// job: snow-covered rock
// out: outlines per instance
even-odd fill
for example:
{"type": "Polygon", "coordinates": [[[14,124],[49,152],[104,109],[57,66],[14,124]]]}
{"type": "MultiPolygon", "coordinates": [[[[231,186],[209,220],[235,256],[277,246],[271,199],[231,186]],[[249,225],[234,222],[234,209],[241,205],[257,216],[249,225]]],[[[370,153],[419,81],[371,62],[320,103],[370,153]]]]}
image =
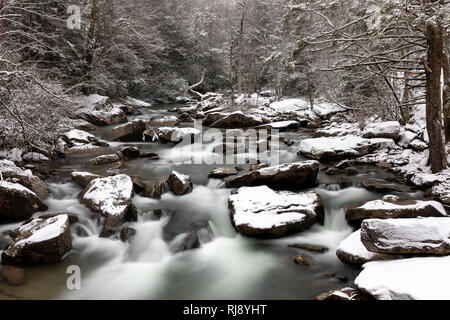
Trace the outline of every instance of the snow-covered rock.
{"type": "Polygon", "coordinates": [[[169,177],[167,181],[171,189],[176,195],[180,196],[188,193],[192,191],[193,189],[193,184],[190,177],[186,175],[173,171],[171,175],[169,177]]]}
{"type": "Polygon", "coordinates": [[[396,255],[375,253],[368,251],[364,245],[361,240],[361,230],[357,230],[341,242],[338,247],[336,253],[337,256],[342,262],[354,265],[361,266],[366,263],[371,261],[386,260],[397,259],[402,258],[402,256],[396,255]]]}
{"type": "Polygon", "coordinates": [[[357,136],[361,134],[361,132],[358,126],[358,124],[346,123],[333,123],[321,129],[316,130],[314,134],[314,137],[335,137],[349,135],[357,136]]]}
{"type": "Polygon", "coordinates": [[[415,219],[372,219],[364,220],[361,226],[361,241],[368,250],[379,253],[402,254],[419,254],[450,255],[450,218],[417,218],[415,219]]]}
{"type": "Polygon", "coordinates": [[[363,138],[384,138],[397,139],[399,136],[401,128],[399,122],[395,121],[389,121],[387,122],[375,123],[371,123],[366,126],[363,132],[363,138]]]}
{"type": "Polygon", "coordinates": [[[81,172],[75,171],[77,172],[72,172],[71,176],[72,180],[82,187],[86,187],[91,181],[100,177],[99,175],[88,172],[81,172]]]}
{"type": "Polygon", "coordinates": [[[232,167],[217,167],[211,171],[209,175],[210,178],[219,178],[217,179],[225,178],[229,176],[237,175],[238,174],[238,170],[236,168],[232,167]]]}
{"type": "Polygon", "coordinates": [[[44,162],[48,162],[50,159],[44,155],[40,153],[34,152],[30,152],[25,154],[22,156],[23,161],[27,162],[40,163],[44,162]]]}
{"type": "Polygon", "coordinates": [[[2,252],[2,264],[14,265],[19,264],[28,264],[47,263],[60,261],[71,248],[72,244],[69,221],[68,215],[63,214],[45,219],[37,218],[20,226],[18,229],[13,232],[15,235],[13,242],[2,252]]]}
{"type": "Polygon", "coordinates": [[[335,137],[327,137],[307,139],[301,141],[299,148],[299,154],[315,159],[323,161],[353,158],[365,155],[375,150],[385,147],[393,147],[395,144],[393,140],[380,138],[376,139],[367,139],[356,136],[348,135],[347,136],[335,137]]]}
{"type": "Polygon", "coordinates": [[[324,118],[329,118],[334,115],[338,113],[344,112],[347,110],[336,105],[328,103],[318,103],[314,105],[313,110],[319,117],[324,118]]]}
{"type": "Polygon", "coordinates": [[[91,159],[87,161],[87,164],[91,166],[104,165],[114,163],[122,159],[121,158],[118,153],[113,153],[115,154],[110,154],[99,156],[95,158],[91,159]]]}
{"type": "Polygon", "coordinates": [[[229,203],[232,222],[238,232],[246,236],[261,237],[279,237],[307,229],[317,221],[323,221],[323,205],[318,197],[314,192],[304,193],[296,193],[284,191],[277,192],[265,186],[258,187],[244,187],[239,189],[237,193],[229,197],[229,203]]]}
{"type": "Polygon", "coordinates": [[[46,205],[42,202],[36,194],[32,191],[20,184],[0,180],[0,216],[4,218],[17,219],[29,219],[36,211],[44,211],[48,209],[46,205]]]}
{"type": "Polygon", "coordinates": [[[305,99],[288,99],[277,102],[271,103],[269,107],[269,108],[279,113],[284,114],[295,113],[299,111],[307,109],[310,107],[308,103],[305,99]]]}
{"type": "Polygon", "coordinates": [[[40,179],[32,174],[31,170],[23,170],[15,165],[12,161],[6,160],[0,160],[0,173],[3,179],[11,179],[16,181],[25,187],[33,191],[38,197],[43,198],[47,197],[49,193],[48,186],[40,179]]]}
{"type": "Polygon", "coordinates": [[[18,162],[22,161],[22,157],[23,151],[20,149],[15,147],[9,150],[8,149],[4,150],[0,150],[0,159],[5,159],[9,161],[18,162]]]}
{"type": "Polygon", "coordinates": [[[79,111],[79,116],[80,118],[98,126],[112,125],[116,124],[125,123],[127,122],[127,118],[126,114],[123,110],[118,107],[111,104],[105,104],[99,106],[84,108],[79,111]]]}
{"type": "Polygon", "coordinates": [[[400,135],[400,139],[398,142],[399,145],[406,148],[407,147],[411,144],[411,142],[415,140],[418,136],[416,133],[406,130],[404,130],[400,135]]]}
{"type": "Polygon", "coordinates": [[[186,137],[192,137],[201,133],[200,131],[194,128],[184,128],[166,127],[162,127],[157,129],[157,133],[159,141],[163,142],[167,142],[180,143],[186,137]]]}
{"type": "Polygon", "coordinates": [[[69,131],[62,134],[62,137],[66,142],[71,143],[75,145],[80,144],[89,144],[95,142],[95,136],[92,134],[78,129],[74,129],[69,131]]]}
{"type": "Polygon", "coordinates": [[[406,200],[402,200],[394,196],[386,196],[381,200],[370,201],[361,206],[354,208],[348,208],[346,211],[346,220],[358,220],[376,218],[380,219],[401,218],[433,217],[443,217],[447,216],[446,211],[442,204],[436,201],[406,200]]]}
{"type": "Polygon", "coordinates": [[[363,300],[367,300],[367,297],[363,297],[359,291],[353,288],[347,287],[339,290],[335,290],[328,292],[324,293],[314,298],[314,300],[321,301],[346,301],[363,300]]]}
{"type": "Polygon", "coordinates": [[[142,108],[146,107],[150,107],[153,105],[151,104],[141,100],[130,97],[127,97],[124,101],[124,103],[130,105],[134,107],[142,108]]]}
{"type": "Polygon", "coordinates": [[[132,121],[121,125],[120,125],[109,131],[102,136],[103,139],[111,141],[143,141],[143,134],[146,129],[146,122],[140,119],[136,119],[132,121]]]}
{"type": "Polygon", "coordinates": [[[300,127],[298,121],[281,121],[279,122],[275,122],[259,126],[258,126],[254,129],[259,129],[278,130],[282,132],[290,130],[296,130],[300,127]]]}
{"type": "Polygon", "coordinates": [[[364,269],[355,280],[355,285],[362,291],[371,295],[379,300],[450,300],[450,260],[450,256],[444,257],[433,257],[415,258],[391,261],[383,261],[371,262],[364,265],[364,269]]]}
{"type": "Polygon", "coordinates": [[[410,147],[414,150],[419,152],[428,149],[428,145],[424,142],[418,139],[414,139],[410,144],[410,147]]]}
{"type": "Polygon", "coordinates": [[[316,161],[305,161],[303,162],[289,163],[260,169],[250,172],[246,172],[236,176],[232,176],[225,179],[227,189],[228,188],[234,188],[246,186],[252,186],[267,185],[271,187],[289,189],[291,188],[306,187],[315,185],[317,176],[319,169],[319,163],[316,161]]]}
{"type": "Polygon", "coordinates": [[[210,126],[214,128],[246,128],[260,125],[264,124],[262,118],[255,116],[251,115],[247,115],[240,111],[236,111],[214,122],[210,126]]]}
{"type": "Polygon", "coordinates": [[[172,127],[177,126],[180,124],[180,120],[175,116],[166,116],[162,117],[152,118],[149,122],[150,127],[151,126],[158,127],[172,127]]]}
{"type": "Polygon", "coordinates": [[[84,190],[79,194],[80,201],[94,211],[98,213],[105,218],[102,231],[100,236],[107,236],[115,232],[120,225],[130,218],[132,209],[133,185],[132,179],[128,176],[123,174],[92,180],[84,190]]]}

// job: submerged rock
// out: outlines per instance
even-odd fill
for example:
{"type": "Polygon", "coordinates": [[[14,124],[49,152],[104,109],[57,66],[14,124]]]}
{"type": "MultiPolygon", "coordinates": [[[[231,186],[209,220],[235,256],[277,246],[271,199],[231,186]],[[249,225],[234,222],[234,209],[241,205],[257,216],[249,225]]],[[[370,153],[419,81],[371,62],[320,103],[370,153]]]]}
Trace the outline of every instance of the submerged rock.
{"type": "Polygon", "coordinates": [[[299,232],[308,228],[317,222],[322,222],[324,216],[323,205],[319,197],[314,192],[302,193],[296,193],[285,191],[277,192],[265,186],[258,187],[244,187],[239,189],[237,193],[229,197],[230,216],[233,224],[239,233],[247,236],[268,238],[273,237],[281,237],[291,233],[299,232]]]}
{"type": "Polygon", "coordinates": [[[229,176],[236,175],[238,174],[238,170],[236,168],[230,167],[217,167],[209,173],[209,177],[211,178],[215,178],[220,179],[225,178],[229,176]]]}
{"type": "Polygon", "coordinates": [[[306,161],[304,162],[299,162],[264,168],[254,171],[248,173],[244,173],[237,176],[232,176],[225,179],[227,189],[228,188],[235,188],[245,186],[252,186],[265,185],[276,188],[278,187],[286,189],[302,187],[307,187],[315,185],[317,176],[319,169],[319,163],[316,161],[306,161]]]}
{"type": "Polygon", "coordinates": [[[2,268],[1,272],[2,276],[7,282],[9,284],[13,286],[19,286],[25,283],[25,270],[23,269],[8,265],[4,265],[2,268]]]}
{"type": "Polygon", "coordinates": [[[137,230],[133,228],[127,227],[125,227],[121,230],[120,235],[120,240],[125,243],[126,242],[130,241],[137,233],[137,230]]]}
{"type": "Polygon", "coordinates": [[[388,219],[384,220],[378,219],[372,219],[364,220],[361,227],[361,241],[368,250],[379,253],[400,254],[419,254],[450,255],[450,218],[422,218],[420,219],[388,219]]]}
{"type": "Polygon", "coordinates": [[[292,248],[304,250],[316,253],[325,253],[329,251],[330,250],[326,247],[317,245],[303,244],[292,244],[288,246],[291,248],[292,248]]]}
{"type": "Polygon", "coordinates": [[[410,192],[411,190],[412,189],[405,185],[400,185],[392,183],[390,183],[384,180],[376,179],[370,179],[361,182],[361,186],[366,189],[371,191],[382,192],[410,192]]]}
{"type": "Polygon", "coordinates": [[[81,202],[94,211],[99,213],[104,218],[101,236],[108,236],[116,232],[118,227],[126,221],[133,219],[135,214],[132,206],[133,188],[133,183],[130,177],[120,173],[119,175],[92,180],[86,188],[79,195],[81,202]]]}
{"type": "Polygon", "coordinates": [[[13,183],[6,181],[0,181],[0,217],[14,219],[29,219],[36,211],[46,211],[48,208],[33,191],[32,191],[18,183],[13,183]]]}
{"type": "Polygon", "coordinates": [[[72,248],[72,243],[70,230],[69,219],[67,215],[62,214],[51,218],[45,219],[36,218],[22,225],[16,230],[14,240],[2,254],[2,264],[12,265],[23,264],[30,264],[47,263],[60,261],[63,257],[72,248]]]}
{"type": "Polygon", "coordinates": [[[402,200],[394,196],[386,196],[381,200],[370,201],[356,208],[350,208],[346,210],[346,220],[358,220],[376,218],[382,219],[397,218],[437,217],[443,217],[447,216],[446,211],[442,204],[436,201],[404,200],[402,200]]]}

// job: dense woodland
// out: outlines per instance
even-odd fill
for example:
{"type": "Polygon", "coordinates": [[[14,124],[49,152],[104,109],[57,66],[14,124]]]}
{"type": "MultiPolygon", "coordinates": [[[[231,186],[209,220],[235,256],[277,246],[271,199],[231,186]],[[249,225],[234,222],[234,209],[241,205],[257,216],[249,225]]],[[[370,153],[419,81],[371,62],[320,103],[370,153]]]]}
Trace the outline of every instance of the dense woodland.
{"type": "Polygon", "coordinates": [[[445,123],[445,140],[449,141],[449,70],[448,63],[450,4],[444,0],[379,0],[375,1],[261,0],[149,0],[97,0],[71,1],[70,5],[79,6],[81,17],[80,29],[67,28],[71,13],[67,1],[39,1],[0,0],[0,86],[1,120],[0,133],[5,145],[51,143],[57,131],[58,119],[71,113],[72,100],[76,96],[96,93],[115,98],[130,96],[160,102],[173,102],[177,96],[187,95],[190,87],[204,77],[196,92],[221,91],[233,93],[233,97],[260,92],[265,89],[273,90],[277,97],[306,95],[313,105],[317,99],[324,99],[352,110],[360,123],[375,113],[383,120],[395,120],[408,124],[414,106],[426,103],[431,165],[436,172],[446,168],[446,162],[442,124],[443,118],[445,123]]]}

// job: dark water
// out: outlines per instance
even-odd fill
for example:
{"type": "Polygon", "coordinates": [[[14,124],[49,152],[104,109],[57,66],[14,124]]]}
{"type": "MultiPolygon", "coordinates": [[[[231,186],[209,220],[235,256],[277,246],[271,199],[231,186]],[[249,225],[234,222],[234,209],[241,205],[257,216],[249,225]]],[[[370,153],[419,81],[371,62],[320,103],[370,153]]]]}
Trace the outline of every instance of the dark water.
{"type": "MultiPolygon", "coordinates": [[[[215,165],[181,165],[174,163],[178,154],[171,146],[157,143],[128,142],[124,143],[113,143],[105,153],[111,153],[121,149],[125,145],[134,145],[143,150],[160,154],[161,160],[138,159],[127,163],[126,174],[138,177],[149,184],[159,181],[175,170],[191,176],[195,185],[193,192],[180,198],[167,193],[160,201],[136,196],[133,200],[139,211],[139,221],[128,225],[138,230],[137,235],[131,244],[125,244],[118,240],[99,238],[100,227],[96,223],[95,215],[78,202],[77,196],[82,189],[70,181],[70,172],[75,171],[88,171],[103,174],[108,167],[85,167],[84,162],[97,154],[74,156],[56,161],[50,165],[57,169],[57,175],[51,177],[48,182],[53,194],[46,202],[50,212],[70,212],[80,215],[80,222],[72,226],[73,249],[61,263],[42,266],[26,267],[26,285],[15,287],[0,281],[0,298],[7,299],[243,299],[311,299],[319,293],[351,285],[359,270],[341,263],[335,254],[339,242],[353,232],[344,219],[343,206],[348,203],[378,198],[382,195],[357,188],[361,180],[373,177],[381,178],[390,176],[379,168],[358,166],[359,174],[353,177],[327,176],[321,172],[318,178],[318,188],[314,189],[321,197],[326,207],[325,226],[317,225],[302,233],[276,240],[257,240],[242,237],[235,232],[230,223],[227,200],[231,190],[221,188],[221,181],[208,179],[208,174],[215,165]],[[175,254],[171,250],[196,225],[200,225],[208,223],[215,235],[214,241],[203,244],[201,249],[175,254]],[[79,265],[82,273],[82,290],[68,291],[66,284],[67,277],[66,270],[69,265],[79,265]],[[293,243],[304,243],[327,246],[331,251],[324,254],[310,253],[287,247],[293,243]],[[315,262],[309,267],[295,265],[293,259],[299,253],[306,254],[315,262]],[[161,221],[148,221],[146,213],[156,208],[163,208],[164,216],[161,221]],[[326,275],[332,271],[349,279],[346,283],[326,275]]],[[[303,160],[296,153],[296,147],[282,146],[281,163],[293,162],[303,160]]],[[[138,117],[147,119],[151,116],[169,114],[166,106],[144,109],[144,114],[138,117]]],[[[298,144],[300,140],[311,136],[310,132],[306,130],[295,133],[282,134],[298,144]]],[[[11,229],[19,224],[0,226],[0,231],[11,229]]],[[[112,127],[105,127],[95,134],[100,136],[112,127]]],[[[421,194],[402,194],[411,198],[420,198],[421,194]]],[[[205,145],[205,150],[212,149],[205,145]]]]}

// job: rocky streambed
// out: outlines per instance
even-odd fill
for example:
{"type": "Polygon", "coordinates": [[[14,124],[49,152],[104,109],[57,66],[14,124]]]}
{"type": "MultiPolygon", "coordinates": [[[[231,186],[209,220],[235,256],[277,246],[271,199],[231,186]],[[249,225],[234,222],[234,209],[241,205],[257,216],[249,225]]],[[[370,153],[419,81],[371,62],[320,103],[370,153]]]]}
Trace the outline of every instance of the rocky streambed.
{"type": "MultiPolygon", "coordinates": [[[[407,136],[395,122],[371,126],[362,131],[343,121],[339,127],[332,127],[344,110],[322,103],[315,112],[307,109],[300,98],[274,103],[270,97],[258,97],[252,112],[236,112],[223,107],[224,97],[213,93],[204,102],[175,106],[154,106],[133,100],[120,104],[110,104],[105,97],[92,96],[60,137],[55,153],[65,156],[49,161],[51,155],[34,152],[23,155],[15,162],[1,160],[0,206],[3,280],[0,284],[0,297],[9,299],[311,299],[327,291],[317,299],[417,298],[434,296],[430,293],[416,295],[415,288],[405,288],[401,294],[387,281],[377,280],[378,261],[400,264],[392,266],[394,276],[401,264],[421,265],[420,259],[430,259],[431,267],[440,270],[445,255],[449,254],[446,204],[443,198],[444,181],[428,184],[428,191],[419,189],[420,184],[405,184],[392,160],[396,155],[414,151],[425,141],[407,136]],[[204,125],[223,130],[237,128],[265,128],[281,130],[280,165],[237,163],[232,165],[202,164],[183,164],[181,159],[192,158],[217,155],[232,147],[228,141],[204,142],[192,149],[180,148],[179,143],[202,133],[191,122],[201,118],[204,125]],[[81,290],[71,290],[67,285],[69,266],[77,266],[81,271],[81,290]],[[391,168],[389,173],[381,158],[376,163],[368,160],[381,153],[391,168]],[[362,272],[360,266],[369,262],[362,272]]],[[[252,98],[241,98],[238,103],[253,104],[252,98]]],[[[436,292],[442,292],[444,284],[436,283],[436,292]]],[[[411,179],[417,181],[420,171],[411,179]]]]}

